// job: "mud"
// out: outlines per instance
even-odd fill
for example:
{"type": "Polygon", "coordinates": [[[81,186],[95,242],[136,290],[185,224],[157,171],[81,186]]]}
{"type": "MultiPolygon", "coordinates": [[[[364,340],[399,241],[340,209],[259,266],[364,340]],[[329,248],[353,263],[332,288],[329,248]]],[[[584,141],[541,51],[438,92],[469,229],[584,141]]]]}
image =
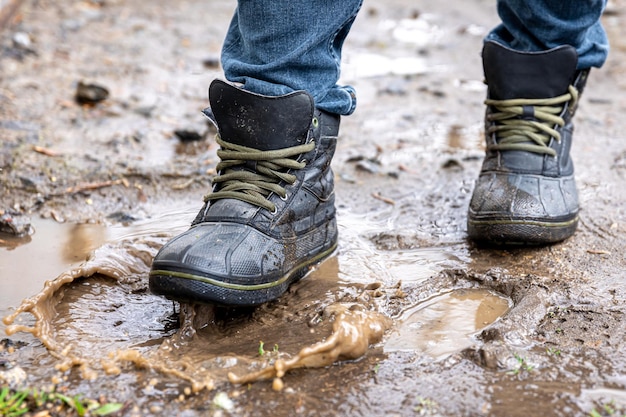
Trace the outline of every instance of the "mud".
{"type": "Polygon", "coordinates": [[[220,76],[219,51],[234,1],[139,2],[135,1],[77,2],[25,1],[0,34],[0,216],[18,219],[22,236],[0,234],[0,330],[9,334],[0,346],[0,381],[4,384],[60,388],[92,398],[104,397],[127,404],[123,415],[322,415],[561,416],[622,415],[626,409],[625,270],[626,195],[622,186],[626,176],[626,63],[626,2],[612,1],[603,19],[613,45],[604,69],[592,71],[578,114],[573,152],[582,207],[580,228],[574,237],[553,247],[508,249],[477,247],[466,240],[465,212],[483,154],[482,123],[484,92],[479,54],[482,37],[497,20],[494,1],[444,2],[367,1],[346,44],[342,82],[354,85],[360,95],[357,113],[342,120],[341,138],[333,165],[336,174],[340,238],[338,251],[279,300],[252,310],[217,309],[173,303],[148,293],[146,273],[157,247],[190,223],[208,190],[217,159],[212,129],[201,116],[209,81],[220,76]],[[75,97],[81,84],[105,89],[109,94],[87,104],[75,97]]]}

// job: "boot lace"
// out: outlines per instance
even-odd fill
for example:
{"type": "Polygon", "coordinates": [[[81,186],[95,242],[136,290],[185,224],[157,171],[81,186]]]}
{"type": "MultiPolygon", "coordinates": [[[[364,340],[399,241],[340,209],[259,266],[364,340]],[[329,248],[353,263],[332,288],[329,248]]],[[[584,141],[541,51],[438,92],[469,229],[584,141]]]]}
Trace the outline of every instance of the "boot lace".
{"type": "Polygon", "coordinates": [[[235,144],[222,140],[218,133],[216,140],[221,147],[216,153],[221,160],[215,168],[219,174],[213,180],[214,185],[219,184],[218,190],[210,193],[203,198],[205,202],[221,199],[231,198],[241,200],[266,209],[273,213],[276,209],[276,205],[267,199],[272,192],[283,198],[286,198],[286,190],[280,183],[293,184],[296,180],[296,176],[286,171],[293,169],[301,169],[306,166],[306,162],[293,159],[298,155],[309,152],[316,147],[313,141],[302,145],[270,151],[264,151],[235,144]]]}
{"type": "Polygon", "coordinates": [[[575,87],[570,85],[567,93],[553,98],[543,99],[520,99],[498,100],[486,99],[485,104],[495,109],[487,115],[487,121],[495,122],[487,129],[488,136],[495,133],[498,139],[497,143],[488,146],[488,150],[516,150],[556,156],[556,151],[548,146],[552,137],[558,141],[562,138],[556,127],[564,127],[565,121],[561,115],[566,104],[570,102],[573,109],[578,99],[578,91],[575,87]]]}

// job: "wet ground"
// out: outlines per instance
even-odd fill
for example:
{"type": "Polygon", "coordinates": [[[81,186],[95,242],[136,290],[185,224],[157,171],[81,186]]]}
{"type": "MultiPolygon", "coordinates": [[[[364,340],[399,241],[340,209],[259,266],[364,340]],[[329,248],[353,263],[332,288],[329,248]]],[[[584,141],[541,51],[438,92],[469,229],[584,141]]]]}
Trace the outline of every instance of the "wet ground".
{"type": "Polygon", "coordinates": [[[36,387],[56,386],[93,398],[103,397],[125,403],[124,415],[312,415],[571,416],[622,415],[626,409],[625,291],[626,175],[626,2],[612,1],[604,18],[613,51],[604,68],[592,72],[578,115],[573,153],[582,207],[580,228],[573,238],[548,248],[480,249],[466,240],[465,214],[482,156],[483,85],[479,54],[483,35],[497,22],[493,1],[441,2],[367,1],[346,44],[342,82],[354,85],[360,95],[357,113],[344,119],[338,151],[333,163],[337,181],[340,236],[339,251],[277,301],[254,310],[232,311],[174,304],[148,293],[146,273],[157,247],[189,224],[209,187],[216,160],[213,132],[200,115],[210,80],[221,75],[217,57],[234,1],[69,1],[26,0],[0,34],[0,213],[6,226],[24,232],[22,238],[0,233],[0,315],[6,318],[0,329],[9,333],[0,350],[0,380],[36,387]],[[109,96],[95,104],[76,103],[79,83],[105,86],[109,96]],[[259,374],[269,380],[247,383],[259,374]],[[362,336],[350,341],[350,331],[362,336]]]}

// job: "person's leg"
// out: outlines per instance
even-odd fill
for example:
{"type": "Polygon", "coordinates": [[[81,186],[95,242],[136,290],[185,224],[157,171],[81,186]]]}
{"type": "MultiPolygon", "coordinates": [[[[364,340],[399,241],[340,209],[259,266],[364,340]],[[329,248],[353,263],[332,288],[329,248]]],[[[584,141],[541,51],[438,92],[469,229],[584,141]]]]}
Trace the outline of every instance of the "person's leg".
{"type": "Polygon", "coordinates": [[[341,51],[346,36],[362,4],[362,0],[329,1],[325,0],[294,0],[290,1],[262,0],[240,0],[223,45],[222,62],[226,79],[232,82],[242,83],[245,90],[260,94],[276,96],[303,89],[313,96],[317,108],[332,113],[346,115],[353,112],[356,104],[354,90],[348,86],[336,86],[340,71],[341,51]]]}
{"type": "Polygon", "coordinates": [[[606,5],[606,0],[588,0],[572,1],[550,0],[498,0],[498,13],[503,23],[497,27],[487,36],[486,40],[494,41],[516,51],[523,52],[544,51],[565,45],[573,46],[576,50],[578,57],[577,69],[587,69],[591,67],[601,67],[607,57],[609,48],[607,36],[600,22],[600,18],[606,5]]]}
{"type": "Polygon", "coordinates": [[[569,156],[573,131],[573,118],[591,66],[602,66],[609,50],[607,38],[599,22],[605,1],[565,2],[557,0],[499,0],[497,9],[504,22],[486,37],[483,52],[483,63],[488,90],[487,105],[485,120],[486,156],[472,196],[468,212],[468,234],[473,240],[507,244],[550,244],[565,239],[575,232],[578,221],[578,200],[572,160],[569,156]]]}
{"type": "Polygon", "coordinates": [[[311,266],[331,254],[337,246],[337,229],[335,217],[333,174],[330,165],[337,141],[340,115],[352,113],[355,105],[354,90],[337,86],[342,44],[361,4],[361,0],[334,2],[315,0],[240,0],[223,48],[223,65],[228,81],[243,84],[241,88],[216,79],[209,88],[210,109],[204,111],[218,128],[219,162],[212,192],[204,198],[205,203],[189,230],[171,240],[155,256],[150,274],[150,290],[175,300],[237,306],[256,305],[278,298],[290,285],[307,273],[311,266]]]}

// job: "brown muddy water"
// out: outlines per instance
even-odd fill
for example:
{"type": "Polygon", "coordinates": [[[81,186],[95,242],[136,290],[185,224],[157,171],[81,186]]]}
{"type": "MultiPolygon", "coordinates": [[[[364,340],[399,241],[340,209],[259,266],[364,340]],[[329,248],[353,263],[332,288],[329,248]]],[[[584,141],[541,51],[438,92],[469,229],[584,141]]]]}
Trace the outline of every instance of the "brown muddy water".
{"type": "Polygon", "coordinates": [[[626,256],[626,118],[626,30],[623,0],[612,0],[603,19],[613,46],[607,63],[601,70],[593,70],[578,110],[573,150],[582,209],[579,230],[573,238],[548,248],[481,248],[465,240],[466,209],[483,154],[482,123],[485,89],[479,55],[483,35],[497,22],[493,0],[441,1],[367,0],[345,45],[342,82],[356,86],[359,102],[356,114],[344,118],[334,161],[340,234],[338,251],[276,301],[255,309],[235,310],[176,304],[148,293],[146,275],[158,246],[189,225],[209,187],[216,162],[215,144],[200,110],[206,106],[206,86],[222,76],[217,57],[235,2],[231,0],[191,0],[181,2],[24,0],[20,13],[0,37],[0,210],[32,217],[34,234],[19,239],[0,235],[0,331],[9,333],[0,344],[0,384],[61,389],[68,394],[123,402],[123,416],[479,416],[508,417],[536,415],[572,417],[621,416],[626,413],[626,256]],[[98,105],[78,105],[73,98],[76,87],[83,80],[107,86],[110,96],[98,105]],[[200,140],[185,142],[175,132],[190,131],[200,140]]]}
{"type": "MultiPolygon", "coordinates": [[[[30,333],[41,341],[58,362],[46,372],[38,371],[40,377],[58,381],[66,374],[85,383],[114,375],[139,373],[147,368],[150,375],[145,391],[161,392],[160,386],[165,383],[164,394],[179,393],[193,395],[232,383],[236,386],[270,379],[274,390],[295,390],[282,380],[293,369],[327,367],[342,361],[361,359],[372,346],[387,352],[422,354],[440,361],[477,343],[477,335],[507,312],[512,303],[510,299],[491,290],[481,289],[446,290],[421,301],[394,306],[382,299],[406,299],[401,283],[419,284],[436,272],[462,264],[462,255],[450,249],[419,249],[390,252],[379,250],[359,237],[364,230],[354,229],[350,223],[357,222],[377,233],[382,226],[358,216],[343,214],[343,248],[294,287],[277,305],[241,311],[177,304],[148,293],[146,279],[152,256],[166,237],[184,228],[194,214],[188,210],[127,226],[105,226],[93,224],[64,224],[42,219],[34,221],[32,235],[22,239],[4,237],[0,256],[3,305],[20,307],[3,311],[7,335],[30,333]],[[353,279],[345,271],[355,270],[365,257],[370,269],[353,279]],[[168,222],[168,229],[163,229],[163,219],[180,219],[168,222]],[[56,274],[55,278],[42,285],[44,278],[56,274]],[[32,297],[20,302],[21,298],[35,293],[32,297]]],[[[135,406],[153,412],[159,408],[139,400],[135,406]]]]}

